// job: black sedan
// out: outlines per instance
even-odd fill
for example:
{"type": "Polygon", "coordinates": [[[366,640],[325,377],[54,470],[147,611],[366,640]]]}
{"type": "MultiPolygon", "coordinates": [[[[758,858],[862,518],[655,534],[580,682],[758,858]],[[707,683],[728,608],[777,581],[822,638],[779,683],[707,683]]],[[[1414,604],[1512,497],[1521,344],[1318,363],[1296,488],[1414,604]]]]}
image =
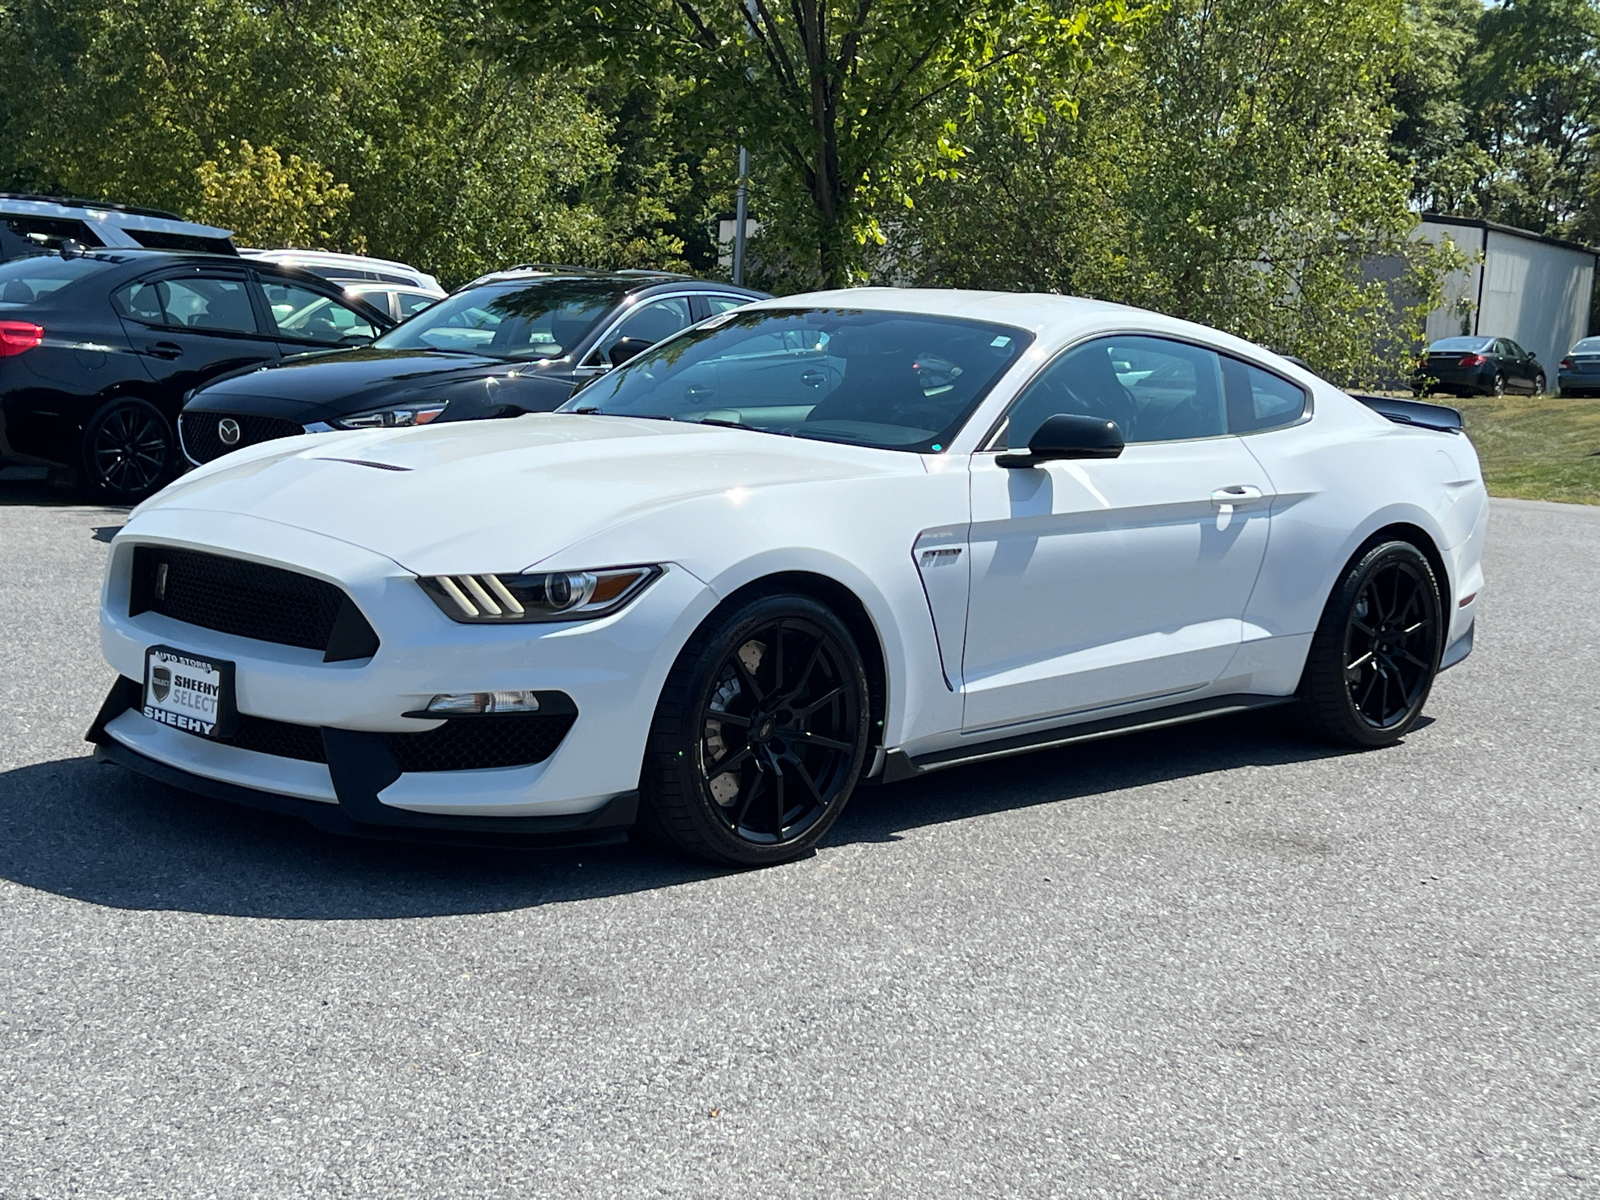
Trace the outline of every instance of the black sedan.
{"type": "Polygon", "coordinates": [[[181,461],[173,425],[186,393],[219,375],[320,347],[363,345],[394,325],[393,319],[308,272],[219,255],[123,249],[69,250],[56,254],[38,254],[0,265],[0,464],[69,466],[101,499],[130,504],[153,492],[174,474],[181,461]]]}
{"type": "Polygon", "coordinates": [[[576,385],[690,325],[764,297],[764,293],[665,273],[528,267],[488,275],[421,312],[362,350],[302,356],[217,380],[196,393],[182,411],[181,433],[186,454],[198,465],[243,446],[302,433],[502,417],[553,410],[568,399],[576,385]]]}
{"type": "Polygon", "coordinates": [[[1459,336],[1442,339],[1429,345],[1412,372],[1411,387],[1417,395],[1426,395],[1438,392],[1455,395],[1487,394],[1502,395],[1511,390],[1542,394],[1546,389],[1546,375],[1535,356],[1509,339],[1477,336],[1459,336]]]}

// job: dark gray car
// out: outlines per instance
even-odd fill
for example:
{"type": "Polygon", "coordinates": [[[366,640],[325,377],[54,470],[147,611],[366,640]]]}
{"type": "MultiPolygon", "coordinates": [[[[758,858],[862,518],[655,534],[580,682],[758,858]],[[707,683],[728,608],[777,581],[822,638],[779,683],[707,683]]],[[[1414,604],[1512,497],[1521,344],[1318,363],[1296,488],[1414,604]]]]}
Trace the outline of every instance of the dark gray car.
{"type": "Polygon", "coordinates": [[[483,277],[419,313],[363,349],[298,357],[219,379],[198,390],[185,407],[179,424],[185,453],[198,464],[246,445],[302,433],[514,416],[558,408],[578,384],[699,321],[765,297],[762,292],[660,272],[597,272],[575,268],[523,267],[483,277]]]}

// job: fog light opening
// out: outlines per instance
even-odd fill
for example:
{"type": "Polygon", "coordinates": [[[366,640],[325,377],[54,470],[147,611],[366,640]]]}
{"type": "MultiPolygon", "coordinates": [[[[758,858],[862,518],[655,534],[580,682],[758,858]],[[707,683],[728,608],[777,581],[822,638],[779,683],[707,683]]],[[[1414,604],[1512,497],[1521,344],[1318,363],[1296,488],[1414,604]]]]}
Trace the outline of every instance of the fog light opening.
{"type": "Polygon", "coordinates": [[[541,706],[536,692],[523,690],[499,690],[495,691],[435,695],[425,708],[428,713],[443,716],[537,712],[541,706]]]}

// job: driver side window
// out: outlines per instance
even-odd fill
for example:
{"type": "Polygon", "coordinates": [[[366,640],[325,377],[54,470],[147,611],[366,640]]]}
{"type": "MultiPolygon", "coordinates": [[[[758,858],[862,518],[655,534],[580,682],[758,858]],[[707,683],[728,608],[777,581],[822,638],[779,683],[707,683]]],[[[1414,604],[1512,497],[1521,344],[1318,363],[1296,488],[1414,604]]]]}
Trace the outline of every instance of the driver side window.
{"type": "Polygon", "coordinates": [[[689,297],[673,297],[643,303],[623,320],[602,342],[589,357],[588,365],[609,366],[611,350],[623,339],[634,339],[647,344],[654,344],[688,327],[693,321],[689,297]]]}
{"type": "Polygon", "coordinates": [[[324,345],[338,345],[373,340],[379,333],[366,318],[347,306],[320,293],[299,285],[262,278],[262,284],[279,337],[324,345]]]}
{"type": "Polygon", "coordinates": [[[990,448],[1023,448],[1044,420],[1059,413],[1081,415],[1116,421],[1127,443],[1194,439],[1224,435],[1228,431],[1220,358],[1207,349],[1154,337],[1118,335],[1094,340],[1071,349],[1048,365],[1025,389],[1011,407],[1005,426],[990,448]]]}

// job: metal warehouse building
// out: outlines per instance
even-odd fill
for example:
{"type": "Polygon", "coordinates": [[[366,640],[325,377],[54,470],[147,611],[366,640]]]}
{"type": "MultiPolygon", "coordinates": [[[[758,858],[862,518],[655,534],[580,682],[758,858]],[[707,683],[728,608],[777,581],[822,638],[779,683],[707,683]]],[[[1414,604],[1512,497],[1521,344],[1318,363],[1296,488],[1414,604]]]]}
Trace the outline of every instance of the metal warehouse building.
{"type": "Polygon", "coordinates": [[[1416,235],[1436,244],[1448,239],[1470,259],[1468,265],[1445,279],[1445,304],[1428,315],[1424,332],[1428,342],[1462,334],[1507,337],[1535,353],[1554,388],[1557,363],[1577,340],[1588,334],[1598,251],[1584,246],[1481,220],[1426,214],[1416,235]]]}

